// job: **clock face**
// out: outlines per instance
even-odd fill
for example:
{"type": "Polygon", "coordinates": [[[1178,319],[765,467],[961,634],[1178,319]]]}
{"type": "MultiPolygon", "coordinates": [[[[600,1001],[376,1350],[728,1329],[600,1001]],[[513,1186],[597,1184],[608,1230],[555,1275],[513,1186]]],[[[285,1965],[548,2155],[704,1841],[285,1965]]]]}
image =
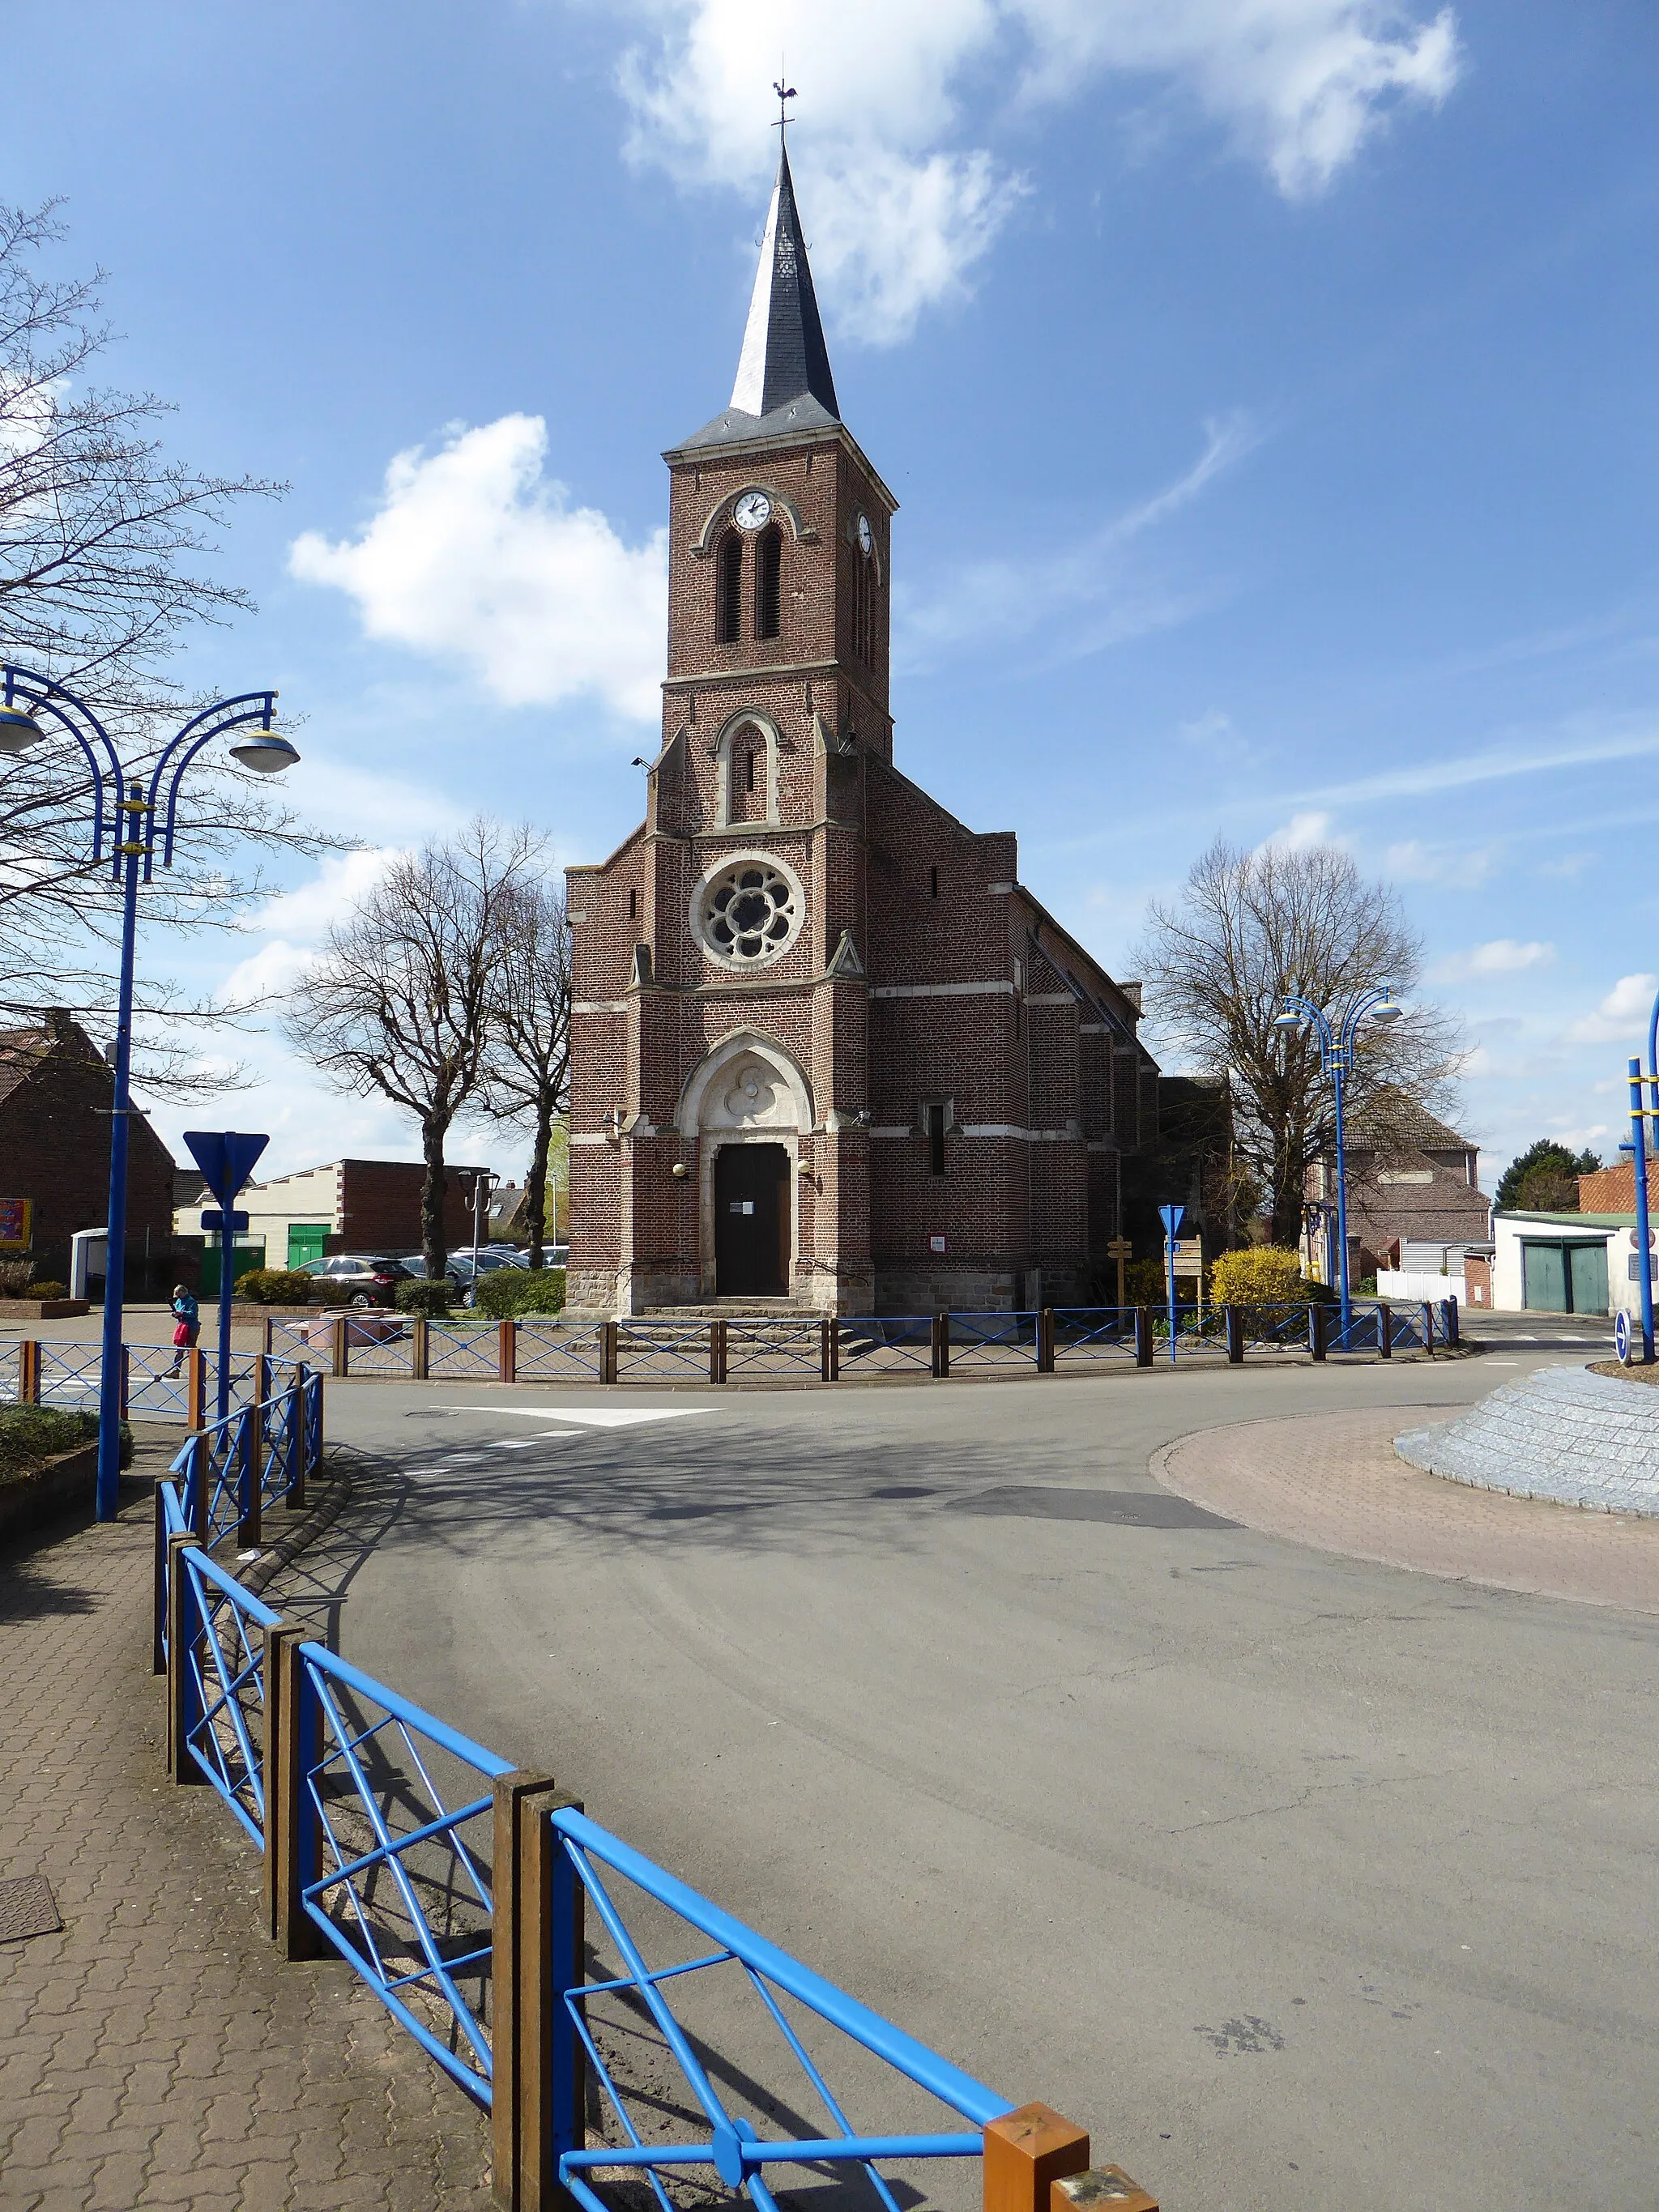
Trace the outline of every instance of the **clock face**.
{"type": "Polygon", "coordinates": [[[860,551],[866,558],[872,555],[873,549],[873,532],[868,516],[860,511],[856,518],[855,529],[856,540],[860,551]]]}
{"type": "Polygon", "coordinates": [[[771,503],[767,495],[758,490],[744,492],[738,500],[733,511],[735,521],[738,528],[746,532],[754,532],[763,527],[771,519],[771,503]]]}

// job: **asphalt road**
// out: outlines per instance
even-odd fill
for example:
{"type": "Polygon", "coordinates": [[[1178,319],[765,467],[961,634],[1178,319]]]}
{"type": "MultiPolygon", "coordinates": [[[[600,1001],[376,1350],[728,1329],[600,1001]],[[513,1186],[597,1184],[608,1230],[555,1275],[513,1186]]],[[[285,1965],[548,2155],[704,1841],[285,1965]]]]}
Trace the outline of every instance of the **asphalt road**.
{"type": "Polygon", "coordinates": [[[1462,1363],[742,1394],[330,1386],[330,1431],[364,1455],[358,1527],[373,1530],[334,1613],[344,1652],[506,1755],[554,1771],[608,1826],[1011,2098],[1056,2105],[1178,2212],[1510,2212],[1559,2204],[1625,2212],[1658,2203],[1659,1996],[1654,1975],[1656,1621],[1615,1610],[1511,1595],[1341,1559],[1206,1519],[1151,1481],[1148,1454],[1176,1436],[1234,1421],[1358,1405],[1454,1407],[1557,1352],[1515,1342],[1462,1363]]]}

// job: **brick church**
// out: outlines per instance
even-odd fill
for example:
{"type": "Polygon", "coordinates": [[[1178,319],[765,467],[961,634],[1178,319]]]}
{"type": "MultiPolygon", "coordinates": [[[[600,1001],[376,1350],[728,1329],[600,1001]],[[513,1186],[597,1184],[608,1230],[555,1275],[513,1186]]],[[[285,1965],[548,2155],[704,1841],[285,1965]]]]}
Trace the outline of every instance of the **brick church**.
{"type": "Polygon", "coordinates": [[[1139,987],[1117,984],[1018,881],[1015,834],[970,830],[895,767],[888,683],[893,496],[841,419],[785,151],[781,157],[730,405],[665,457],[670,471],[670,616],[662,745],[648,772],[646,820],[606,862],[568,872],[573,947],[570,1305],[619,1316],[726,1300],[842,1314],[1023,1309],[1103,1295],[1106,1245],[1120,1231],[1123,1161],[1157,1142],[1158,1067],[1138,1040],[1139,987]]]}

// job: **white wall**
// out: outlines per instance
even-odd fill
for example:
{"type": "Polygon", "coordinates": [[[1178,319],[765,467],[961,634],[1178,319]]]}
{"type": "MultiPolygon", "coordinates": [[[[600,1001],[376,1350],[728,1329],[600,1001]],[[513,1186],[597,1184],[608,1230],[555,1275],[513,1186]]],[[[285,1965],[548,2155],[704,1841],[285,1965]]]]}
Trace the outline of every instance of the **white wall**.
{"type": "Polygon", "coordinates": [[[1461,1306],[1467,1304],[1464,1277],[1461,1271],[1455,1273],[1380,1270],[1377,1276],[1377,1297],[1381,1301],[1437,1302],[1455,1296],[1461,1306]]]}

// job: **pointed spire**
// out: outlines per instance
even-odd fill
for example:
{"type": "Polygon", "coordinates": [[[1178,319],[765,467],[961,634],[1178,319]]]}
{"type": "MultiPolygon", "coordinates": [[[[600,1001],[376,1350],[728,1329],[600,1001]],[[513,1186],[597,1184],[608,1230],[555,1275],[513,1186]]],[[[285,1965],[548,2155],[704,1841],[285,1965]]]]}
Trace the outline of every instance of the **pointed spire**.
{"type": "Polygon", "coordinates": [[[832,419],[840,419],[834,383],[799,216],[786,146],[781,145],[780,167],[771,200],[744,342],[731,402],[732,409],[761,417],[804,396],[817,400],[832,419]]]}

